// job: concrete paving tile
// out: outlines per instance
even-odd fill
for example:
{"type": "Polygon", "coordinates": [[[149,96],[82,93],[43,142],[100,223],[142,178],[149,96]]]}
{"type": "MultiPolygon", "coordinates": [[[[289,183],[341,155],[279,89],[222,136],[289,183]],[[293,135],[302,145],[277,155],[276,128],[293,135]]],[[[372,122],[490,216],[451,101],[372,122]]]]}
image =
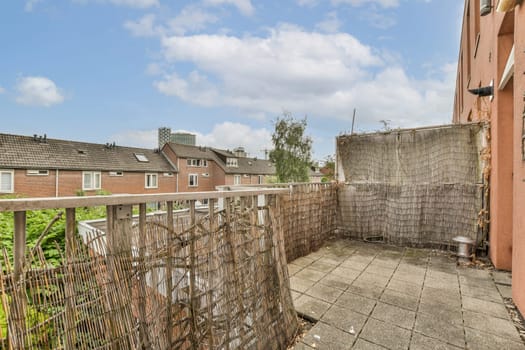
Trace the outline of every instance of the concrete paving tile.
{"type": "Polygon", "coordinates": [[[404,253],[404,257],[419,258],[427,258],[428,254],[428,250],[413,248],[406,248],[404,253]]]}
{"type": "Polygon", "coordinates": [[[340,266],[343,267],[360,271],[365,269],[370,263],[370,261],[364,261],[351,259],[347,259],[343,261],[340,266]]]}
{"type": "Polygon", "coordinates": [[[410,345],[410,349],[419,350],[456,350],[463,349],[463,347],[457,347],[453,345],[442,342],[436,339],[430,338],[421,334],[414,332],[412,335],[412,337],[410,345]]]}
{"type": "Polygon", "coordinates": [[[406,256],[401,259],[401,264],[409,264],[413,266],[424,267],[428,266],[428,262],[426,258],[418,258],[406,257],[406,256]]]}
{"type": "Polygon", "coordinates": [[[497,285],[497,288],[500,294],[503,298],[512,298],[512,289],[510,286],[502,285],[497,285]]]}
{"type": "Polygon", "coordinates": [[[361,274],[361,271],[355,270],[348,268],[345,267],[341,265],[331,271],[331,274],[341,277],[343,281],[347,282],[352,281],[356,278],[361,274]]]}
{"type": "Polygon", "coordinates": [[[367,316],[357,312],[352,311],[346,308],[341,307],[337,305],[333,305],[322,317],[321,320],[324,322],[351,334],[353,330],[353,335],[356,336],[361,330],[367,319],[367,316]]]}
{"type": "Polygon", "coordinates": [[[441,321],[431,315],[429,315],[422,313],[417,313],[414,330],[429,337],[439,339],[444,342],[452,344],[463,348],[465,344],[465,338],[463,328],[453,324],[441,321]]]}
{"type": "Polygon", "coordinates": [[[486,280],[490,280],[492,279],[489,271],[467,267],[458,266],[457,271],[459,275],[470,279],[486,280]]]}
{"type": "Polygon", "coordinates": [[[393,291],[408,295],[410,296],[417,297],[420,295],[422,289],[422,285],[412,284],[412,283],[396,279],[391,279],[388,284],[386,288],[388,290],[393,290],[393,291]]]}
{"type": "Polygon", "coordinates": [[[424,274],[412,274],[414,273],[400,271],[398,270],[393,274],[392,279],[396,279],[408,282],[414,284],[419,285],[423,285],[425,276],[424,274]]]}
{"type": "Polygon", "coordinates": [[[446,290],[448,292],[454,292],[459,293],[460,287],[459,288],[459,283],[457,280],[454,282],[447,281],[439,279],[431,278],[427,276],[424,281],[425,287],[430,287],[436,289],[446,290]]]}
{"type": "Polygon", "coordinates": [[[329,257],[324,256],[315,262],[325,263],[323,264],[328,264],[336,266],[340,264],[341,262],[337,260],[335,260],[329,257]]]}
{"type": "Polygon", "coordinates": [[[378,302],[375,307],[370,317],[404,328],[409,329],[413,328],[416,313],[393,305],[378,302]]]}
{"type": "Polygon", "coordinates": [[[499,303],[503,303],[502,298],[497,288],[493,285],[490,286],[490,288],[486,288],[472,287],[468,285],[464,284],[461,287],[461,291],[462,295],[469,296],[475,298],[499,303]]]}
{"type": "Polygon", "coordinates": [[[459,291],[451,290],[446,290],[427,287],[426,282],[421,294],[421,303],[433,304],[437,303],[447,305],[461,310],[461,295],[459,291]]]}
{"type": "Polygon", "coordinates": [[[297,292],[293,290],[291,290],[291,295],[293,300],[295,300],[301,296],[303,294],[298,292],[297,292]]]}
{"type": "Polygon", "coordinates": [[[385,287],[388,283],[390,278],[389,276],[385,276],[368,272],[365,269],[365,272],[364,272],[356,278],[353,284],[360,283],[369,284],[373,284],[381,287],[385,287]]]}
{"type": "Polygon", "coordinates": [[[429,278],[438,279],[444,281],[448,283],[457,284],[458,282],[458,277],[455,268],[453,272],[445,272],[431,268],[427,269],[427,273],[426,277],[429,278]]]}
{"type": "Polygon", "coordinates": [[[362,331],[360,337],[373,343],[395,350],[408,349],[411,332],[407,330],[388,323],[369,318],[362,331]]]}
{"type": "Polygon", "coordinates": [[[291,348],[294,350],[309,350],[316,349],[307,345],[303,342],[302,341],[296,344],[291,348]]]}
{"type": "Polygon", "coordinates": [[[333,269],[337,266],[332,264],[321,261],[322,260],[326,261],[327,259],[322,258],[314,262],[308,266],[308,268],[326,273],[327,273],[333,270],[333,269]]]}
{"type": "Polygon", "coordinates": [[[338,350],[351,349],[355,339],[353,335],[331,326],[323,322],[318,322],[313,328],[308,331],[303,340],[304,343],[316,349],[323,349],[338,350]]]}
{"type": "Polygon", "coordinates": [[[509,319],[509,315],[507,310],[504,304],[492,302],[466,296],[463,296],[463,309],[482,313],[488,315],[505,319],[509,319]]]}
{"type": "Polygon", "coordinates": [[[348,292],[344,292],[338,299],[335,303],[335,305],[357,312],[365,315],[369,315],[372,311],[376,303],[376,301],[372,299],[367,298],[360,295],[348,292]]]}
{"type": "Polygon", "coordinates": [[[335,288],[337,288],[344,291],[345,290],[350,286],[353,281],[346,278],[344,280],[339,277],[339,276],[331,274],[328,274],[327,276],[322,279],[317,283],[319,283],[335,288]]]}
{"type": "Polygon", "coordinates": [[[511,286],[512,284],[512,275],[511,273],[507,271],[503,271],[495,270],[496,271],[492,271],[492,275],[493,279],[496,284],[511,286]]]}
{"type": "Polygon", "coordinates": [[[465,330],[467,346],[467,349],[478,350],[493,350],[497,349],[514,350],[525,350],[525,345],[521,342],[515,342],[511,340],[497,336],[493,335],[493,334],[476,330],[467,327],[465,330]]]}
{"type": "Polygon", "coordinates": [[[433,317],[442,322],[453,324],[459,326],[463,326],[463,316],[460,308],[449,306],[436,302],[429,304],[421,302],[418,309],[418,313],[424,313],[428,315],[433,317]]]}
{"type": "Polygon", "coordinates": [[[312,296],[319,299],[330,303],[334,303],[337,299],[343,292],[342,290],[335,288],[319,283],[317,283],[306,291],[305,294],[312,296]]]}
{"type": "Polygon", "coordinates": [[[381,296],[380,301],[406,309],[413,311],[416,311],[418,306],[419,300],[417,296],[412,296],[401,293],[391,290],[386,289],[381,296]]]}
{"type": "Polygon", "coordinates": [[[495,286],[494,282],[490,279],[483,279],[471,278],[463,276],[459,276],[460,285],[466,287],[476,288],[481,289],[490,289],[494,287],[495,286]]]}
{"type": "Polygon", "coordinates": [[[304,256],[296,259],[290,262],[291,263],[304,267],[305,267],[311,264],[311,263],[316,260],[308,255],[309,256],[304,256]]]}
{"type": "Polygon", "coordinates": [[[294,291],[302,293],[304,292],[315,284],[315,282],[313,281],[294,276],[290,278],[290,287],[292,291],[294,291]]]}
{"type": "Polygon", "coordinates": [[[300,271],[295,274],[294,277],[309,280],[316,282],[326,276],[326,273],[312,269],[308,267],[306,267],[300,271]]]}
{"type": "Polygon", "coordinates": [[[319,320],[322,316],[329,308],[330,304],[326,302],[312,297],[307,295],[303,295],[294,301],[295,309],[299,313],[315,320],[319,320]]]}
{"type": "Polygon", "coordinates": [[[303,266],[297,265],[292,263],[287,265],[288,269],[288,272],[290,276],[292,276],[303,268],[303,266]]]}
{"type": "Polygon", "coordinates": [[[377,256],[371,263],[371,265],[379,266],[383,266],[385,268],[396,268],[399,263],[401,259],[400,257],[398,258],[393,258],[381,256],[377,256]]]}
{"type": "Polygon", "coordinates": [[[418,275],[423,276],[426,274],[427,268],[426,266],[422,267],[423,266],[418,266],[401,262],[398,266],[396,270],[398,272],[403,272],[407,273],[411,275],[418,275]]]}
{"type": "Polygon", "coordinates": [[[357,281],[357,280],[352,283],[350,287],[348,287],[347,291],[354,293],[373,299],[378,299],[383,292],[385,286],[378,285],[370,282],[362,281],[357,281]]]}
{"type": "Polygon", "coordinates": [[[512,340],[518,342],[522,341],[516,328],[510,319],[507,320],[475,312],[465,310],[463,313],[464,323],[465,326],[489,333],[512,340]]]}
{"type": "Polygon", "coordinates": [[[353,347],[351,348],[354,350],[383,350],[388,348],[386,348],[376,344],[374,344],[363,339],[359,338],[355,343],[353,347]]]}
{"type": "Polygon", "coordinates": [[[386,277],[390,278],[395,270],[395,268],[394,267],[390,268],[386,268],[381,265],[377,265],[371,264],[364,270],[364,273],[368,273],[386,277]]]}

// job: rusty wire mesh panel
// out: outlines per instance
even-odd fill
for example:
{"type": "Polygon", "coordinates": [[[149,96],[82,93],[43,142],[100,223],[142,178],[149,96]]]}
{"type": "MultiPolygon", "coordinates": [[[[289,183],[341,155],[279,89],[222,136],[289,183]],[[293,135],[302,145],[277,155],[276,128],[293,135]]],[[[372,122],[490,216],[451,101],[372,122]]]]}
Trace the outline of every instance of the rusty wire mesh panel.
{"type": "Polygon", "coordinates": [[[325,241],[334,235],[336,227],[337,199],[337,185],[332,183],[312,183],[310,184],[296,184],[291,186],[291,192],[289,196],[282,196],[282,202],[280,214],[282,218],[285,241],[286,256],[289,262],[297,258],[308,254],[320,248],[325,241]]]}
{"type": "Polygon", "coordinates": [[[212,211],[205,215],[199,215],[192,211],[187,215],[170,220],[166,217],[153,216],[144,223],[131,223],[129,245],[96,229],[76,242],[73,255],[62,266],[55,268],[47,266],[41,252],[28,258],[22,281],[15,285],[9,261],[4,259],[0,290],[5,314],[11,316],[8,341],[4,345],[32,349],[285,349],[297,330],[298,325],[290,293],[278,200],[275,196],[267,196],[267,204],[257,205],[257,196],[224,200],[224,209],[212,211]],[[18,315],[25,315],[24,319],[13,319],[18,315]],[[14,307],[22,312],[10,312],[14,307]]]}
{"type": "Polygon", "coordinates": [[[361,135],[342,135],[337,138],[338,165],[346,184],[339,190],[339,228],[352,238],[382,240],[389,243],[403,245],[449,248],[453,237],[459,235],[467,236],[481,243],[482,217],[486,204],[484,193],[487,184],[484,175],[484,164],[481,156],[484,149],[484,127],[479,124],[471,124],[422,129],[391,131],[393,132],[361,135]]]}

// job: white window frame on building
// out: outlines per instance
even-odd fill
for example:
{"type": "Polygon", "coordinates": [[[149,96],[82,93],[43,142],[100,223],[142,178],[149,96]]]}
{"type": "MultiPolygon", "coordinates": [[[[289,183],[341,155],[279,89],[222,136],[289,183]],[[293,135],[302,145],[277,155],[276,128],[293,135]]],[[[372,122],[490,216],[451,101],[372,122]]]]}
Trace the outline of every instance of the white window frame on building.
{"type": "Polygon", "coordinates": [[[233,180],[234,185],[240,185],[241,183],[241,175],[234,175],[234,182],[233,180]]]}
{"type": "Polygon", "coordinates": [[[226,162],[226,166],[229,167],[238,167],[238,159],[236,158],[227,157],[226,162]]]}
{"type": "Polygon", "coordinates": [[[258,175],[258,184],[263,184],[264,182],[264,175],[258,175]]]}
{"type": "Polygon", "coordinates": [[[147,189],[151,189],[158,188],[158,173],[145,173],[145,188],[147,189]]]}
{"type": "Polygon", "coordinates": [[[85,190],[96,190],[101,189],[101,172],[97,171],[83,171],[82,174],[82,189],[85,190]],[[86,176],[90,176],[90,177],[89,181],[86,181],[86,176]]]}
{"type": "Polygon", "coordinates": [[[124,176],[124,173],[121,171],[111,171],[107,174],[109,174],[109,176],[114,177],[120,177],[124,176]]]}
{"type": "Polygon", "coordinates": [[[14,170],[2,170],[4,169],[0,170],[0,193],[13,193],[14,191],[14,170]],[[8,180],[4,182],[4,178],[6,177],[7,174],[9,176],[9,180],[8,180]]]}
{"type": "Polygon", "coordinates": [[[198,174],[189,174],[188,177],[188,187],[198,187],[198,174]]]}
{"type": "Polygon", "coordinates": [[[187,166],[194,167],[207,167],[208,165],[207,160],[205,159],[198,159],[188,158],[187,161],[187,166]]]}
{"type": "Polygon", "coordinates": [[[29,169],[25,171],[28,176],[47,176],[49,175],[49,171],[47,170],[29,169]]]}

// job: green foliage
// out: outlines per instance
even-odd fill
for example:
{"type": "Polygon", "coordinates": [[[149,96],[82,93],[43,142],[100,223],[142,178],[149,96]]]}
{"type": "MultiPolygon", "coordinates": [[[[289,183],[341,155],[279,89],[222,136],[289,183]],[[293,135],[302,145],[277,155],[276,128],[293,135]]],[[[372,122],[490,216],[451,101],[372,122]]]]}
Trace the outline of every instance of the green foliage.
{"type": "Polygon", "coordinates": [[[76,191],[76,196],[85,196],[85,191],[81,190],[83,189],[79,189],[77,190],[76,191]]]}
{"type": "Polygon", "coordinates": [[[105,195],[111,195],[111,192],[108,191],[103,189],[99,189],[101,190],[97,190],[96,195],[102,196],[105,195]]]}
{"type": "Polygon", "coordinates": [[[270,151],[270,160],[275,164],[277,176],[279,182],[305,182],[309,181],[309,169],[311,162],[311,155],[312,139],[304,134],[307,123],[306,118],[298,121],[293,118],[290,113],[284,112],[282,117],[276,119],[274,132],[272,136],[272,141],[274,145],[274,149],[270,151]]]}

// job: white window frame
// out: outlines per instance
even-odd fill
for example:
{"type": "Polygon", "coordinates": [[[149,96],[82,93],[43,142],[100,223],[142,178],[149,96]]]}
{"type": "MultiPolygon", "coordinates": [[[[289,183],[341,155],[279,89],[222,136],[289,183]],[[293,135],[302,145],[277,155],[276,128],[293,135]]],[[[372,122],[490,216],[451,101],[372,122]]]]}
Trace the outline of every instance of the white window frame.
{"type": "Polygon", "coordinates": [[[241,175],[234,175],[234,180],[233,178],[234,182],[233,180],[234,185],[240,185],[241,183],[241,175]]]}
{"type": "Polygon", "coordinates": [[[9,174],[10,176],[10,180],[11,180],[9,185],[10,187],[9,189],[3,190],[0,185],[0,193],[14,193],[14,170],[2,170],[4,169],[0,170],[0,179],[5,174],[9,174]]]}
{"type": "Polygon", "coordinates": [[[109,174],[109,176],[114,177],[120,177],[124,176],[124,173],[121,171],[110,171],[109,174]]]}
{"type": "Polygon", "coordinates": [[[163,175],[165,177],[173,177],[173,173],[171,172],[164,172],[163,175]]]}
{"type": "Polygon", "coordinates": [[[27,175],[30,176],[48,176],[49,174],[49,170],[45,170],[31,169],[27,169],[26,172],[27,175]]]}
{"type": "Polygon", "coordinates": [[[237,158],[227,157],[226,162],[226,166],[229,167],[238,167],[238,160],[237,158]]]}
{"type": "Polygon", "coordinates": [[[83,171],[82,174],[82,189],[85,190],[97,190],[101,189],[102,185],[101,183],[102,181],[101,172],[97,171],[83,171]],[[90,183],[86,187],[86,183],[85,179],[86,175],[90,175],[91,177],[90,183]],[[98,179],[98,184],[97,181],[97,177],[98,179]]]}
{"type": "Polygon", "coordinates": [[[148,189],[153,189],[158,188],[158,173],[145,173],[145,188],[148,189]],[[152,179],[154,179],[154,183],[152,183],[152,179]]]}
{"type": "Polygon", "coordinates": [[[198,187],[198,174],[189,174],[188,177],[188,187],[198,187]],[[193,179],[193,185],[192,182],[192,177],[193,179]]]}
{"type": "Polygon", "coordinates": [[[263,184],[264,182],[264,175],[258,175],[258,184],[263,184]]]}

